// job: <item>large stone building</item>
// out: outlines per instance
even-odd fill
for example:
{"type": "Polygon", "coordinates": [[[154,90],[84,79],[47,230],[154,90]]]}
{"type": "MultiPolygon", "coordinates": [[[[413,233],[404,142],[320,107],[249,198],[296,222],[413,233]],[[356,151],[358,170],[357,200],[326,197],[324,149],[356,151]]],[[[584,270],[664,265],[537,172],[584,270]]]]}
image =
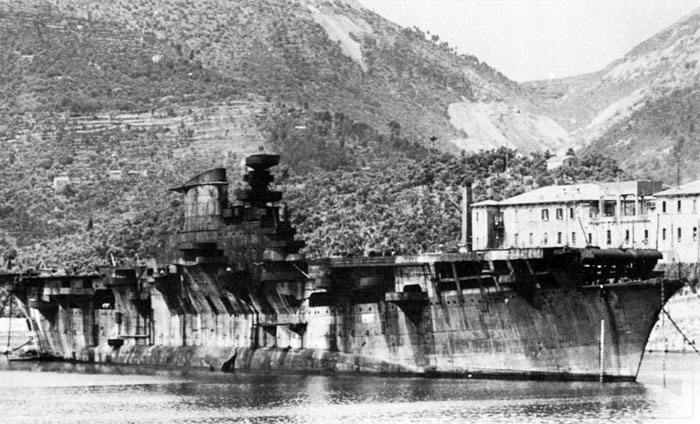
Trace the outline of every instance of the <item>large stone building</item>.
{"type": "Polygon", "coordinates": [[[655,193],[656,203],[655,218],[658,229],[655,247],[663,253],[665,262],[700,263],[700,245],[698,241],[698,228],[700,224],[700,179],[668,190],[655,193]]]}
{"type": "Polygon", "coordinates": [[[603,248],[655,248],[663,253],[665,262],[700,263],[700,245],[698,234],[700,223],[700,180],[675,188],[663,191],[660,181],[628,181],[610,183],[591,183],[547,186],[500,201],[490,200],[474,204],[472,210],[473,245],[475,249],[568,246],[574,247],[597,246],[603,248]]]}

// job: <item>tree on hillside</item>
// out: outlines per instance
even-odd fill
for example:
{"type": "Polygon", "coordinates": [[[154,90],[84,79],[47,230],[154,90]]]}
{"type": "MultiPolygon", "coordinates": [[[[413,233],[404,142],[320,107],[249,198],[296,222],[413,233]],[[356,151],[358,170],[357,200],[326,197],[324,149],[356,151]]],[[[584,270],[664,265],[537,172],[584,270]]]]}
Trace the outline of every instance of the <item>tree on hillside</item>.
{"type": "Polygon", "coordinates": [[[671,155],[673,158],[676,171],[676,185],[680,185],[681,181],[681,169],[682,165],[683,153],[685,142],[685,138],[683,135],[679,135],[675,143],[672,148],[671,155]]]}
{"type": "Polygon", "coordinates": [[[393,120],[388,123],[390,134],[390,139],[393,143],[394,142],[400,138],[401,134],[401,125],[397,122],[393,120]]]}

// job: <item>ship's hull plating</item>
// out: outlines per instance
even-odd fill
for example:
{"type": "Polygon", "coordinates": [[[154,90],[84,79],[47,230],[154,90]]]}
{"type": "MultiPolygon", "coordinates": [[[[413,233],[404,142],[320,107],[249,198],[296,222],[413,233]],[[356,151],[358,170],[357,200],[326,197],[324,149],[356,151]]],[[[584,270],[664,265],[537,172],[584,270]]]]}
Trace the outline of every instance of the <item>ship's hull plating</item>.
{"type": "Polygon", "coordinates": [[[599,379],[602,373],[606,380],[635,380],[646,342],[664,302],[682,285],[678,282],[666,282],[662,294],[661,281],[651,281],[582,287],[577,289],[538,289],[526,295],[509,289],[497,288],[444,291],[417,305],[382,301],[358,302],[349,298],[333,299],[324,306],[303,305],[288,314],[265,314],[263,301],[276,312],[288,307],[284,299],[291,289],[279,287],[243,300],[224,287],[216,277],[201,270],[195,285],[185,281],[176,291],[151,289],[147,306],[131,288],[108,289],[115,296],[111,305],[97,305],[94,295],[57,295],[39,305],[27,305],[38,336],[38,347],[42,352],[65,359],[136,364],[187,366],[205,366],[232,371],[253,371],[411,373],[430,375],[497,378],[599,379]],[[123,340],[118,346],[112,340],[123,340]]]}

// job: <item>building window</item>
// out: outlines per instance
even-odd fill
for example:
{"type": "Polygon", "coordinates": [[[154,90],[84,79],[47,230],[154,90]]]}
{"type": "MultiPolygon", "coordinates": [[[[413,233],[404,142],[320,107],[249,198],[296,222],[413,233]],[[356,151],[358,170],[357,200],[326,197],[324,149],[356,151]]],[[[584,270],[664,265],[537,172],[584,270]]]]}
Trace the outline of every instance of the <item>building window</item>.
{"type": "Polygon", "coordinates": [[[573,208],[569,208],[569,218],[572,219],[574,218],[574,208],[572,207],[573,208]]]}
{"type": "MultiPolygon", "coordinates": [[[[610,217],[615,216],[616,209],[617,203],[616,201],[604,201],[603,204],[603,215],[607,217],[610,217]]],[[[620,214],[623,211],[619,211],[620,214]]]]}
{"type": "Polygon", "coordinates": [[[514,212],[514,218],[515,222],[518,222],[518,209],[515,209],[514,212]]]}
{"type": "Polygon", "coordinates": [[[516,233],[514,235],[514,244],[517,248],[518,244],[519,240],[518,241],[519,237],[519,235],[520,234],[516,233]]]}
{"type": "Polygon", "coordinates": [[[692,232],[692,240],[693,242],[697,242],[697,234],[698,236],[697,229],[698,231],[697,227],[693,227],[692,232]]]}
{"type": "Polygon", "coordinates": [[[645,229],[644,232],[644,244],[646,244],[648,243],[648,239],[649,233],[648,229],[645,229]]]}
{"type": "Polygon", "coordinates": [[[625,243],[629,243],[630,239],[630,232],[629,230],[625,230],[625,243]]]}
{"type": "Polygon", "coordinates": [[[542,221],[548,221],[549,217],[548,209],[542,209],[541,213],[541,217],[542,221]]]}
{"type": "Polygon", "coordinates": [[[682,239],[682,231],[680,227],[678,228],[677,229],[677,241],[680,243],[682,239]]]}
{"type": "Polygon", "coordinates": [[[529,244],[530,246],[534,245],[534,237],[533,233],[529,233],[529,244]]]}
{"type": "Polygon", "coordinates": [[[576,234],[577,233],[573,232],[571,234],[571,245],[576,245],[576,234]]]}
{"type": "Polygon", "coordinates": [[[546,232],[543,234],[543,238],[542,241],[543,245],[547,245],[548,241],[548,234],[546,232]]]}
{"type": "Polygon", "coordinates": [[[666,213],[666,201],[662,201],[662,213],[666,213]]]}
{"type": "Polygon", "coordinates": [[[692,209],[693,213],[696,213],[697,211],[697,199],[693,199],[692,204],[692,209]]]}
{"type": "Polygon", "coordinates": [[[475,221],[478,222],[479,222],[479,215],[480,215],[478,211],[476,212],[475,213],[475,221]]]}
{"type": "Polygon", "coordinates": [[[599,206],[597,202],[596,202],[589,207],[589,216],[590,218],[597,217],[599,213],[599,206]]]}
{"type": "Polygon", "coordinates": [[[662,240],[665,241],[666,239],[666,230],[664,227],[662,230],[662,240]]]}
{"type": "Polygon", "coordinates": [[[563,218],[563,209],[561,208],[557,208],[555,212],[556,218],[558,220],[562,220],[563,218]]]}
{"type": "Polygon", "coordinates": [[[562,232],[558,232],[557,235],[557,244],[562,244],[562,232]]]}
{"type": "Polygon", "coordinates": [[[677,212],[681,212],[681,200],[678,200],[677,203],[677,212]]]}
{"type": "Polygon", "coordinates": [[[606,242],[608,245],[612,243],[611,232],[611,230],[607,230],[606,233],[606,242]]]}
{"type": "Polygon", "coordinates": [[[593,244],[592,241],[592,233],[588,233],[588,239],[587,243],[588,245],[592,245],[593,244]]]}

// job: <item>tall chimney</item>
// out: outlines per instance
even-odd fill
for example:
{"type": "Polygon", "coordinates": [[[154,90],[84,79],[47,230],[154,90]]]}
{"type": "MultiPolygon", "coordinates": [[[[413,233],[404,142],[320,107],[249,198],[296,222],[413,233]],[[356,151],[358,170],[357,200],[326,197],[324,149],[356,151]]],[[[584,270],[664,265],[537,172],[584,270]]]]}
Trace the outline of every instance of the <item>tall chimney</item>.
{"type": "Polygon", "coordinates": [[[468,252],[472,250],[471,208],[472,198],[471,187],[471,183],[468,183],[462,187],[461,213],[461,239],[459,247],[460,252],[468,252]]]}

